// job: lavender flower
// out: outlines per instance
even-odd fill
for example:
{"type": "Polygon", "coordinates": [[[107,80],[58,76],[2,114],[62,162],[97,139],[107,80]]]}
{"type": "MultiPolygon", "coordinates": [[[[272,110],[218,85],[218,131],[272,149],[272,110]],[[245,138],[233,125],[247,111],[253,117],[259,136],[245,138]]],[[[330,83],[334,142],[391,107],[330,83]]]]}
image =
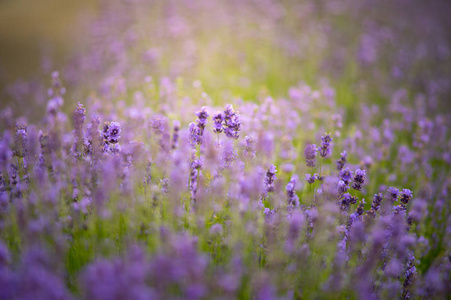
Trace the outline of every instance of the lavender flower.
{"type": "Polygon", "coordinates": [[[344,149],[344,151],[340,153],[340,159],[336,160],[336,165],[338,171],[342,170],[347,161],[347,153],[344,149]]]}
{"type": "Polygon", "coordinates": [[[242,128],[240,120],[240,116],[238,112],[235,112],[232,105],[228,104],[225,108],[224,113],[224,133],[225,133],[227,137],[231,138],[238,139],[239,135],[239,130],[240,132],[242,128]]]}
{"type": "Polygon", "coordinates": [[[350,205],[357,203],[358,198],[348,193],[346,193],[342,195],[340,201],[340,207],[342,210],[347,211],[350,207],[350,205]]]}
{"type": "Polygon", "coordinates": [[[331,150],[331,146],[330,144],[333,139],[331,138],[330,133],[328,135],[326,132],[325,136],[323,136],[321,137],[322,141],[321,147],[319,148],[319,152],[322,157],[324,158],[328,156],[330,154],[331,150]]]}
{"type": "Polygon", "coordinates": [[[103,129],[104,147],[104,152],[117,153],[118,153],[119,149],[120,149],[118,144],[120,137],[121,139],[120,133],[121,135],[121,127],[119,123],[117,122],[105,122],[103,129]]]}
{"type": "Polygon", "coordinates": [[[255,145],[253,138],[249,136],[245,136],[245,156],[251,158],[255,157],[256,153],[256,152],[254,149],[254,143],[255,145]]]}
{"type": "Polygon", "coordinates": [[[392,203],[398,200],[399,193],[399,189],[398,189],[394,187],[391,187],[388,189],[389,199],[392,203]]]}
{"type": "Polygon", "coordinates": [[[222,113],[220,112],[216,112],[213,117],[214,125],[214,129],[213,131],[218,134],[224,131],[223,125],[224,117],[222,113]]]}
{"type": "Polygon", "coordinates": [[[412,197],[412,191],[408,189],[403,189],[401,193],[401,196],[400,201],[404,206],[408,204],[412,197]]]}
{"type": "Polygon", "coordinates": [[[197,196],[196,198],[198,186],[198,178],[200,174],[200,170],[202,169],[202,164],[201,160],[196,158],[195,154],[193,151],[192,159],[190,165],[190,182],[189,189],[191,193],[191,200],[195,203],[197,200],[197,196]]]}
{"type": "Polygon", "coordinates": [[[266,196],[269,192],[273,192],[275,188],[274,185],[274,183],[277,178],[276,174],[277,170],[275,166],[274,165],[270,165],[266,173],[265,179],[264,181],[265,185],[265,189],[264,196],[266,196]]]}
{"type": "Polygon", "coordinates": [[[299,199],[297,195],[296,194],[296,187],[298,180],[298,179],[297,175],[293,175],[290,180],[286,187],[286,191],[288,199],[288,205],[293,206],[299,206],[299,199]]]}
{"type": "Polygon", "coordinates": [[[194,147],[197,145],[198,145],[202,144],[203,140],[202,138],[201,131],[197,125],[193,122],[192,121],[189,125],[189,127],[190,137],[189,135],[191,146],[194,147]]]}
{"type": "Polygon", "coordinates": [[[348,168],[345,168],[340,171],[339,176],[342,181],[348,185],[349,185],[350,181],[351,181],[353,172],[348,168]]]}
{"type": "Polygon", "coordinates": [[[315,144],[310,144],[306,146],[304,153],[306,160],[307,166],[310,167],[314,167],[316,163],[317,149],[315,144]]]}
{"type": "Polygon", "coordinates": [[[173,129],[172,144],[171,148],[174,149],[176,149],[178,146],[179,133],[180,127],[180,122],[177,120],[175,120],[173,124],[173,129]]]}
{"type": "Polygon", "coordinates": [[[314,180],[319,180],[319,178],[318,174],[315,173],[314,175],[309,174],[305,174],[305,180],[310,184],[312,184],[316,181],[314,180]]]}
{"type": "Polygon", "coordinates": [[[371,210],[367,211],[368,215],[370,215],[374,217],[376,216],[376,212],[379,210],[381,202],[382,202],[383,198],[382,192],[374,195],[373,200],[371,206],[371,210]]]}
{"type": "Polygon", "coordinates": [[[14,155],[22,158],[27,156],[28,154],[28,144],[27,125],[25,124],[17,124],[16,127],[15,141],[14,150],[14,155]]]}
{"type": "Polygon", "coordinates": [[[343,180],[339,180],[337,187],[338,190],[340,194],[342,194],[346,193],[349,187],[348,186],[343,180]]]}
{"type": "Polygon", "coordinates": [[[352,186],[353,189],[360,191],[362,190],[362,186],[365,180],[365,176],[366,174],[365,170],[357,169],[355,172],[353,185],[352,186]]]}
{"type": "Polygon", "coordinates": [[[207,112],[207,107],[203,106],[200,110],[196,112],[196,116],[199,118],[196,121],[196,123],[200,130],[199,135],[202,136],[207,123],[207,119],[209,115],[208,110],[207,112]]]}

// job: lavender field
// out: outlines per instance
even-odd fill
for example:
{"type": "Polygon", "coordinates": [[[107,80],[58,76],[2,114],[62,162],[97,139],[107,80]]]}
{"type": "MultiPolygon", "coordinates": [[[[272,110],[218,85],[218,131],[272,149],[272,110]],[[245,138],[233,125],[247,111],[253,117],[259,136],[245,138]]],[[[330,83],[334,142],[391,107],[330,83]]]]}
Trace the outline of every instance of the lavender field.
{"type": "Polygon", "coordinates": [[[65,60],[57,61],[48,53],[42,57],[40,70],[26,73],[21,80],[9,80],[0,89],[0,299],[447,299],[451,298],[451,17],[451,2],[439,0],[328,0],[308,1],[284,0],[101,0],[83,21],[82,31],[67,37],[68,43],[79,45],[65,60]]]}

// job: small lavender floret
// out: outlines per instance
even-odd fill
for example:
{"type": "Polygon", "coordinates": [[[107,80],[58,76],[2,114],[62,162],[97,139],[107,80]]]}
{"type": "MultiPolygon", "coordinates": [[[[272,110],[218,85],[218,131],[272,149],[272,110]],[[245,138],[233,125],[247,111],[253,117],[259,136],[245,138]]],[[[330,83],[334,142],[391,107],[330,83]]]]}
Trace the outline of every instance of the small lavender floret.
{"type": "Polygon", "coordinates": [[[306,146],[304,153],[306,160],[306,162],[308,167],[314,167],[316,163],[317,149],[316,145],[314,144],[310,144],[306,146]]]}

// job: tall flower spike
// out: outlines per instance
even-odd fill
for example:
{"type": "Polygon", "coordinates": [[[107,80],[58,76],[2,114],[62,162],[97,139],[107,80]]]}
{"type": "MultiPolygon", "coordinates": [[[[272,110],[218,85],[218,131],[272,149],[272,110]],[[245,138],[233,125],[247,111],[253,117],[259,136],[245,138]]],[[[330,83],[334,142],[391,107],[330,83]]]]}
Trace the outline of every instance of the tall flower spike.
{"type": "Polygon", "coordinates": [[[331,146],[330,144],[333,139],[331,138],[330,133],[326,133],[325,136],[323,136],[321,137],[322,141],[321,147],[319,149],[320,155],[324,158],[328,156],[330,154],[331,150],[331,146]]]}
{"type": "Polygon", "coordinates": [[[306,146],[304,153],[306,160],[306,162],[308,167],[314,167],[316,163],[317,149],[316,145],[314,144],[310,144],[306,146]]]}

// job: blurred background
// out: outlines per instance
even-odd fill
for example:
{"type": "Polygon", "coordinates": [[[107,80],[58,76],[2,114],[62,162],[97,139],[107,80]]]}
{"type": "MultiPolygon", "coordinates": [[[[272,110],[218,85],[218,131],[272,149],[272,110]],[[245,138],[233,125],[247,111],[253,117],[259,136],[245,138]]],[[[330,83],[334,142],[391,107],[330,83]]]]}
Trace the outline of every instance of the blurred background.
{"type": "Polygon", "coordinates": [[[26,78],[39,72],[43,69],[55,67],[66,60],[80,49],[83,42],[83,32],[87,29],[82,25],[94,17],[98,3],[94,0],[79,0],[75,1],[67,0],[0,0],[0,83],[3,88],[6,83],[22,78],[26,78]]]}
{"type": "Polygon", "coordinates": [[[333,87],[339,105],[344,107],[351,121],[356,112],[355,102],[365,100],[380,106],[387,105],[392,94],[399,89],[407,89],[412,94],[423,94],[437,102],[436,108],[449,109],[451,46],[451,5],[449,1],[363,0],[276,1],[272,0],[225,1],[189,0],[110,0],[82,1],[58,0],[0,0],[0,110],[11,105],[15,114],[23,114],[29,118],[40,119],[45,114],[46,91],[51,82],[50,73],[57,69],[68,91],[64,107],[73,109],[75,103],[95,93],[104,96],[119,86],[124,89],[123,101],[130,102],[135,92],[141,89],[149,75],[157,85],[168,80],[188,83],[199,82],[215,104],[231,98],[256,101],[266,95],[287,97],[290,88],[304,82],[314,88],[327,83],[333,87]]]}

